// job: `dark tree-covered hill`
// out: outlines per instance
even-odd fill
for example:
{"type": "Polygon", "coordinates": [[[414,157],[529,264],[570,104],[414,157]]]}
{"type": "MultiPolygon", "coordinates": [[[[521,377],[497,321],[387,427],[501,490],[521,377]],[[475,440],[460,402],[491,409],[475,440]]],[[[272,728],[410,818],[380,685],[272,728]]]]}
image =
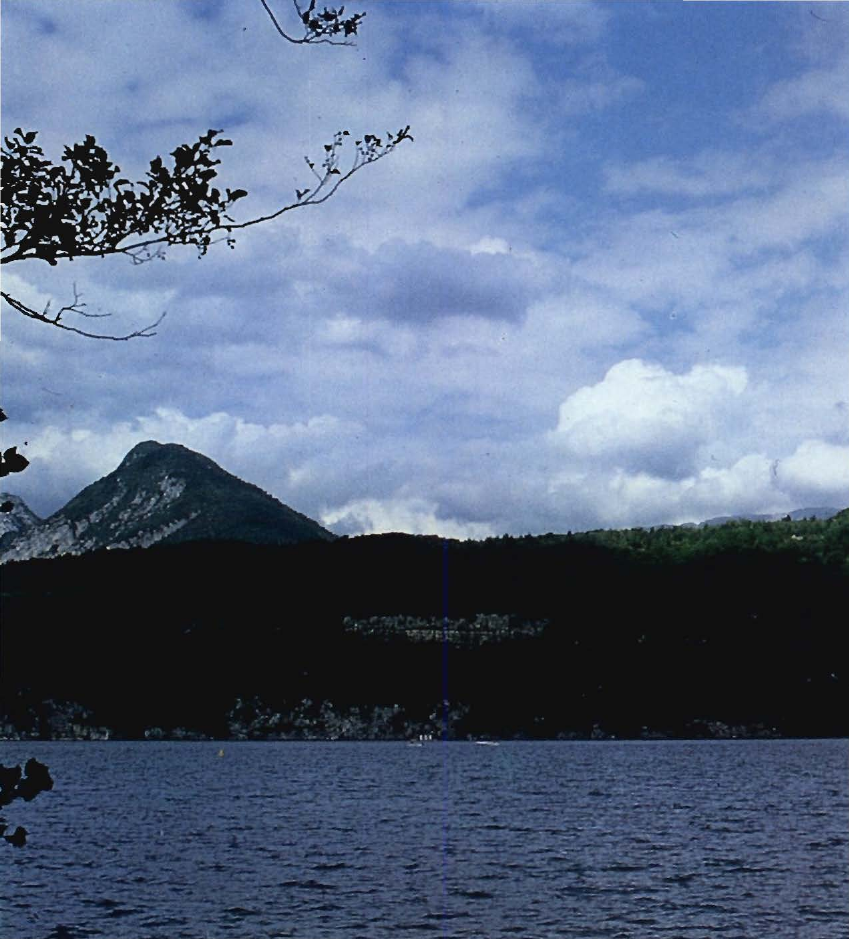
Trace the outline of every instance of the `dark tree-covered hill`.
{"type": "Polygon", "coordinates": [[[793,735],[849,735],[842,619],[849,604],[849,512],[828,520],[733,523],[717,528],[594,533],[460,542],[396,534],[285,546],[200,542],[9,564],[4,567],[2,669],[6,724],[29,733],[56,734],[51,716],[61,702],[72,702],[87,722],[133,737],[154,728],[186,728],[219,737],[234,732],[234,707],[252,735],[300,733],[307,724],[320,736],[341,715],[382,707],[401,715],[385,732],[401,734],[417,721],[451,722],[451,733],[545,736],[603,733],[621,736],[710,734],[719,726],[793,735]]]}

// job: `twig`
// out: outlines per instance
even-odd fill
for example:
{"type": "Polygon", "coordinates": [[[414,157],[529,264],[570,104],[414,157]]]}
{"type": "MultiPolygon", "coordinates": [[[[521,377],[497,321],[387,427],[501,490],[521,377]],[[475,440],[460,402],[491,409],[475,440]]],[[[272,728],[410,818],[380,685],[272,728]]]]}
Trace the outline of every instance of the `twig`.
{"type": "MultiPolygon", "coordinates": [[[[406,139],[413,140],[408,127],[401,130],[382,150],[370,149],[368,144],[364,147],[357,141],[357,155],[351,168],[343,174],[338,169],[338,150],[341,145],[341,136],[349,136],[348,132],[340,132],[333,144],[327,145],[330,149],[323,165],[325,172],[323,177],[316,171],[313,164],[305,157],[307,164],[320,181],[318,186],[309,197],[295,203],[289,204],[272,213],[239,223],[233,223],[221,226],[228,232],[242,229],[277,218],[290,210],[310,205],[320,205],[332,197],[340,186],[366,165],[376,162],[391,153],[399,143],[406,139]],[[339,176],[335,182],[330,183],[331,176],[339,176]]],[[[374,139],[370,134],[362,139],[374,139]]]]}
{"type": "Polygon", "coordinates": [[[156,329],[164,319],[167,311],[163,312],[153,323],[138,330],[122,335],[101,334],[85,331],[60,321],[63,312],[72,312],[93,318],[105,317],[112,314],[88,314],[82,311],[79,296],[74,286],[75,296],[74,303],[64,306],[53,318],[48,313],[50,304],[48,303],[43,312],[32,309],[6,292],[0,293],[5,301],[15,310],[25,316],[67,331],[89,338],[117,341],[125,341],[136,338],[148,338],[156,335],[156,329]]]}
{"type": "MultiPolygon", "coordinates": [[[[342,46],[354,46],[355,44],[350,41],[341,41],[315,35],[310,35],[309,30],[303,38],[298,39],[287,34],[278,21],[266,0],[259,0],[266,11],[272,22],[275,29],[282,38],[293,44],[316,44],[321,43],[342,46]]],[[[296,9],[300,17],[303,19],[303,15],[297,0],[293,0],[296,9]]]]}
{"type": "Polygon", "coordinates": [[[165,260],[166,256],[165,252],[161,246],[153,250],[146,246],[135,248],[130,246],[123,250],[131,259],[133,265],[140,265],[156,259],[165,260]]]}

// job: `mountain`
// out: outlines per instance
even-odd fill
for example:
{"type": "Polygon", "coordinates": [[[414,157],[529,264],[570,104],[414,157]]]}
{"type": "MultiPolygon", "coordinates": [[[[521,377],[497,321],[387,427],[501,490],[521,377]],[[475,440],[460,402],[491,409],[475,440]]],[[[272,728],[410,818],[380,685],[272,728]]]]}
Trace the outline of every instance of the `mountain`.
{"type": "Polygon", "coordinates": [[[788,513],[764,514],[758,515],[754,514],[716,517],[700,522],[698,527],[709,527],[721,525],[734,521],[775,522],[788,518],[793,521],[812,519],[827,520],[838,513],[841,509],[830,507],[814,507],[795,510],[788,513]]]}
{"type": "Polygon", "coordinates": [[[115,471],[82,490],[59,511],[41,522],[16,496],[17,508],[11,514],[10,527],[0,539],[0,562],[66,554],[81,554],[101,548],[147,547],[155,543],[207,540],[229,540],[265,544],[290,544],[314,540],[332,540],[335,536],[312,520],[285,505],[258,488],[235,477],[208,458],[180,445],[146,441],[132,448],[115,471]]]}
{"type": "Polygon", "coordinates": [[[41,523],[41,519],[29,509],[24,500],[13,494],[2,492],[0,496],[0,506],[3,506],[3,510],[0,514],[0,544],[41,523]]]}

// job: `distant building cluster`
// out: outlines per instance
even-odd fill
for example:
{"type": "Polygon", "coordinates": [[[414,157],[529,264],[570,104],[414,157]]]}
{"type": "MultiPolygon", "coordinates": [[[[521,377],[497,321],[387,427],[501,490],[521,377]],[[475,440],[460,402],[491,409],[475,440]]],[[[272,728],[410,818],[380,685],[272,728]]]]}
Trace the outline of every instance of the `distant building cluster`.
{"type": "Polygon", "coordinates": [[[373,637],[398,638],[402,636],[412,642],[448,642],[453,645],[477,646],[489,642],[500,642],[515,638],[539,636],[548,625],[548,620],[529,620],[514,614],[479,613],[471,617],[452,618],[433,616],[425,617],[399,614],[395,615],[374,615],[364,618],[345,616],[342,623],[345,631],[373,637]]]}

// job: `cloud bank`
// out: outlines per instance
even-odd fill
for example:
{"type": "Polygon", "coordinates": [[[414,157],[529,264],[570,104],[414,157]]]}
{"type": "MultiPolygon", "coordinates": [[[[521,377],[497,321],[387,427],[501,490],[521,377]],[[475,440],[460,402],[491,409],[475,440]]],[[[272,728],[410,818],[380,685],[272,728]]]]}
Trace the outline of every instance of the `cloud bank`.
{"type": "Polygon", "coordinates": [[[338,128],[381,133],[411,123],[415,142],[355,176],[326,204],[241,233],[234,252],[219,244],[200,262],[192,251],[170,250],[166,260],[135,267],[118,259],[4,268],[3,289],[38,307],[66,302],[76,288],[116,333],[166,317],[156,338],[130,343],[91,343],[3,311],[3,439],[21,446],[33,466],[10,483],[40,514],[54,512],[83,486],[106,473],[141,439],[181,442],[340,532],[403,530],[461,537],[693,521],[719,515],[847,504],[849,384],[844,358],[849,332],[849,140],[845,94],[849,47],[840,30],[846,12],[830,4],[828,30],[797,4],[668,5],[504,2],[371,4],[357,49],[283,47],[259,4],[81,1],[71,6],[33,0],[3,8],[3,123],[37,129],[47,153],[59,159],[63,146],[92,132],[131,176],[141,174],[150,158],[217,126],[235,141],[221,165],[223,184],[249,189],[244,212],[262,212],[290,200],[309,175],[306,164],[338,128]],[[691,54],[694,28],[713,53],[691,54]]]}

